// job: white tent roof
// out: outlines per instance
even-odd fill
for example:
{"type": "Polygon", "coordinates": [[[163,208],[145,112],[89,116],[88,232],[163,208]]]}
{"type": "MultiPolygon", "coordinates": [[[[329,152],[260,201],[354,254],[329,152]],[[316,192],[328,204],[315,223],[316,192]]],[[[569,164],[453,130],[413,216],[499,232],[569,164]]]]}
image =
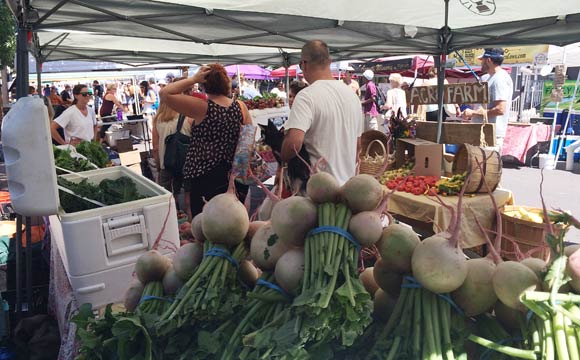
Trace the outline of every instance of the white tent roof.
{"type": "Polygon", "coordinates": [[[580,0],[485,0],[481,1],[449,0],[449,28],[442,29],[445,24],[445,2],[441,0],[416,0],[400,1],[368,0],[354,8],[352,1],[342,0],[247,0],[235,2],[228,0],[165,0],[156,1],[138,0],[129,1],[103,0],[96,2],[85,0],[31,0],[33,28],[39,32],[41,55],[47,59],[102,57],[108,60],[152,62],[174,60],[180,62],[205,62],[217,59],[226,63],[242,63],[281,64],[290,49],[299,49],[306,40],[321,39],[328,43],[335,59],[364,58],[415,53],[440,54],[446,43],[449,51],[464,48],[536,44],[566,45],[580,40],[580,0]],[[60,39],[52,42],[43,32],[56,29],[87,32],[92,34],[72,34],[59,45],[60,39]],[[233,45],[245,45],[254,47],[246,51],[233,45]]]}
{"type": "Polygon", "coordinates": [[[565,64],[570,67],[575,67],[580,66],[580,42],[563,47],[551,46],[550,45],[548,55],[548,62],[554,65],[558,64],[562,64],[565,60],[565,64]],[[564,58],[564,49],[566,53],[565,59],[564,58]]]}

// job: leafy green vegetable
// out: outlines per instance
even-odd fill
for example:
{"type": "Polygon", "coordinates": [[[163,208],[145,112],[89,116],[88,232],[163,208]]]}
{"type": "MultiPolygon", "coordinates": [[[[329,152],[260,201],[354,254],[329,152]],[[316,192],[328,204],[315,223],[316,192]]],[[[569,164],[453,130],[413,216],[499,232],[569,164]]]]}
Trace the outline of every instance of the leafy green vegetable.
{"type": "MultiPolygon", "coordinates": [[[[138,200],[144,197],[139,194],[135,183],[129,177],[123,176],[115,180],[106,179],[97,185],[89,182],[87,178],[77,183],[69,181],[61,177],[57,179],[59,185],[64,187],[83,197],[98,201],[106,205],[113,205],[138,200]]],[[[60,202],[63,209],[66,213],[76,212],[96,208],[99,206],[59,190],[60,202]]]]}
{"type": "MultiPolygon", "coordinates": [[[[69,170],[73,172],[79,172],[96,169],[88,160],[80,158],[76,158],[72,156],[70,150],[66,150],[60,149],[53,145],[53,150],[55,162],[55,166],[69,170]]],[[[57,174],[64,173],[57,169],[57,174]]]]}
{"type": "Polygon", "coordinates": [[[100,168],[106,167],[109,162],[108,154],[104,150],[99,142],[95,141],[83,141],[76,147],[76,151],[84,156],[91,162],[96,165],[100,168]]]}

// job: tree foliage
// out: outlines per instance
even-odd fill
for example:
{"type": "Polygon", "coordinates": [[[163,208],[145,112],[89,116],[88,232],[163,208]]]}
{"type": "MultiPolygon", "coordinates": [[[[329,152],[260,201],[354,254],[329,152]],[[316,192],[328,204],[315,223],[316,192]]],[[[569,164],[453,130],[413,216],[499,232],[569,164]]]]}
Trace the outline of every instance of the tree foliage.
{"type": "Polygon", "coordinates": [[[4,1],[0,1],[0,67],[13,65],[16,48],[16,22],[14,16],[4,1]]]}

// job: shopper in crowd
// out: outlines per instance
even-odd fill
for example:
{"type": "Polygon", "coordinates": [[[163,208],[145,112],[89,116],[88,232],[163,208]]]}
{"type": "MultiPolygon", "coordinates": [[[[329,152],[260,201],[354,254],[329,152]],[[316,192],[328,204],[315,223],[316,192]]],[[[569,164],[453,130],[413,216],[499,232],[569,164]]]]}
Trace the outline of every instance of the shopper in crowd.
{"type": "Polygon", "coordinates": [[[378,122],[379,114],[376,103],[378,95],[376,86],[373,80],[374,76],[374,72],[371,70],[366,70],[363,74],[365,85],[365,91],[364,98],[361,102],[363,110],[364,118],[364,130],[378,130],[378,122]]]}
{"type": "Polygon", "coordinates": [[[352,78],[353,74],[354,74],[355,70],[352,66],[348,66],[345,72],[345,75],[343,79],[343,82],[353,90],[360,99],[361,93],[360,86],[358,82],[352,78]]]}
{"type": "MultiPolygon", "coordinates": [[[[122,104],[118,99],[116,95],[117,91],[117,87],[116,83],[110,83],[106,85],[106,91],[104,95],[102,100],[102,104],[99,110],[99,114],[104,124],[105,123],[111,123],[116,121],[116,117],[112,119],[114,108],[122,109],[122,104]]],[[[100,129],[99,133],[99,137],[101,140],[104,139],[106,131],[110,128],[110,125],[105,125],[103,124],[100,129]]]]}
{"type": "Polygon", "coordinates": [[[240,89],[237,81],[236,80],[232,80],[231,82],[232,94],[232,98],[233,100],[237,100],[240,94],[240,89]]]}
{"type": "Polygon", "coordinates": [[[64,103],[68,105],[72,104],[73,98],[70,85],[66,84],[64,89],[61,93],[60,95],[64,103]]]}
{"type": "Polygon", "coordinates": [[[496,143],[498,147],[502,146],[507,129],[510,113],[510,108],[513,92],[513,82],[510,76],[501,66],[504,59],[504,50],[501,48],[486,48],[484,52],[480,57],[482,70],[486,75],[482,80],[487,81],[489,89],[490,103],[485,107],[481,107],[477,110],[467,109],[463,111],[463,117],[469,119],[473,122],[482,122],[484,117],[487,117],[487,121],[491,123],[495,123],[496,137],[496,143]]]}
{"type": "Polygon", "coordinates": [[[46,84],[43,90],[43,96],[46,97],[50,97],[51,89],[49,84],[46,84]]]}
{"type": "Polygon", "coordinates": [[[391,88],[387,91],[386,100],[386,104],[381,107],[381,110],[392,111],[396,115],[400,109],[403,117],[407,117],[407,104],[406,95],[405,91],[400,88],[403,82],[402,76],[397,73],[392,73],[389,77],[389,81],[391,88]]]}
{"type": "Polygon", "coordinates": [[[56,87],[54,85],[50,90],[50,94],[49,98],[51,102],[51,104],[55,106],[57,105],[61,105],[63,104],[63,100],[62,99],[59,95],[56,87]]]}
{"type": "Polygon", "coordinates": [[[93,111],[87,106],[90,94],[86,85],[78,84],[73,89],[73,94],[74,98],[73,105],[67,109],[51,123],[51,133],[54,140],[60,144],[65,144],[69,143],[75,146],[83,140],[90,141],[96,139],[97,131],[97,126],[96,117],[93,111]],[[63,128],[65,137],[63,138],[58,132],[58,128],[63,128]]]}
{"type": "MultiPolygon", "coordinates": [[[[189,149],[184,168],[184,180],[188,183],[188,187],[191,191],[191,216],[201,213],[205,200],[209,200],[216,195],[226,192],[228,188],[229,176],[240,132],[240,125],[246,120],[251,121],[250,114],[242,102],[231,100],[231,81],[224,67],[219,64],[212,64],[200,68],[193,77],[168,84],[160,93],[161,100],[178,112],[194,119],[192,130],[192,143],[189,149]],[[197,83],[202,83],[208,98],[208,102],[182,93],[197,83]]],[[[236,182],[236,188],[240,201],[244,202],[248,187],[236,182]]]]}
{"type": "Polygon", "coordinates": [[[99,83],[97,80],[94,80],[93,83],[94,110],[95,114],[98,114],[102,103],[102,98],[104,91],[103,87],[99,83]]]}
{"type": "MultiPolygon", "coordinates": [[[[153,120],[153,133],[152,140],[154,157],[158,171],[158,175],[157,182],[162,186],[173,193],[176,200],[176,204],[179,209],[177,198],[183,186],[183,175],[177,175],[173,172],[166,170],[164,162],[165,152],[165,141],[168,136],[176,132],[178,122],[180,115],[176,111],[172,109],[164,102],[160,102],[159,108],[153,120]]],[[[183,125],[180,131],[183,135],[191,136],[191,128],[193,120],[185,117],[183,125]]],[[[185,210],[191,220],[190,194],[187,189],[185,196],[185,210]]]]}
{"type": "Polygon", "coordinates": [[[290,85],[288,97],[289,101],[289,107],[292,108],[295,98],[299,92],[308,86],[306,82],[298,80],[296,80],[292,82],[291,81],[290,85]]]}
{"type": "Polygon", "coordinates": [[[28,95],[31,96],[37,95],[37,91],[35,87],[33,86],[29,86],[28,89],[29,89],[28,91],[28,95]]]}
{"type": "Polygon", "coordinates": [[[335,176],[339,183],[343,184],[356,173],[357,151],[363,124],[360,108],[360,101],[354,92],[342,82],[334,80],[330,68],[331,60],[327,44],[318,40],[313,40],[306,43],[302,49],[300,65],[305,79],[310,85],[299,93],[294,100],[289,118],[285,125],[287,131],[282,148],[281,159],[286,162],[295,157],[297,151],[305,144],[309,154],[311,163],[315,163],[323,157],[326,161],[326,166],[322,169],[335,176]]]}
{"type": "Polygon", "coordinates": [[[285,100],[287,97],[287,92],[286,94],[284,83],[281,81],[279,81],[276,85],[276,87],[269,92],[272,94],[278,95],[276,96],[285,100]]]}
{"type": "Polygon", "coordinates": [[[141,99],[140,101],[141,105],[142,113],[149,115],[153,115],[155,112],[154,105],[157,99],[156,98],[155,90],[153,89],[147,81],[142,81],[140,84],[141,95],[141,99]]]}

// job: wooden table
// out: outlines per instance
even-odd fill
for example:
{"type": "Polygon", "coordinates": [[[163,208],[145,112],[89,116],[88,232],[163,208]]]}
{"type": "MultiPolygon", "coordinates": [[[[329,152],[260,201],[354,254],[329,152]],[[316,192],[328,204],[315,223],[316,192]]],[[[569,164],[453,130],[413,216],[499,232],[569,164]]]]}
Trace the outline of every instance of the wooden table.
{"type": "MultiPolygon", "coordinates": [[[[451,218],[448,210],[439,203],[435,197],[424,195],[419,196],[404,192],[395,192],[389,200],[388,209],[397,219],[407,223],[417,229],[419,233],[428,236],[448,228],[451,218]]],[[[463,208],[460,232],[460,243],[462,248],[470,248],[485,244],[485,239],[476,225],[474,218],[474,212],[484,228],[496,230],[496,214],[493,208],[491,200],[488,194],[478,194],[476,195],[466,195],[463,200],[463,208]]],[[[513,204],[513,196],[510,190],[503,189],[496,189],[493,195],[499,207],[513,204]]],[[[457,208],[458,196],[443,197],[445,203],[455,208],[457,208]]]]}

